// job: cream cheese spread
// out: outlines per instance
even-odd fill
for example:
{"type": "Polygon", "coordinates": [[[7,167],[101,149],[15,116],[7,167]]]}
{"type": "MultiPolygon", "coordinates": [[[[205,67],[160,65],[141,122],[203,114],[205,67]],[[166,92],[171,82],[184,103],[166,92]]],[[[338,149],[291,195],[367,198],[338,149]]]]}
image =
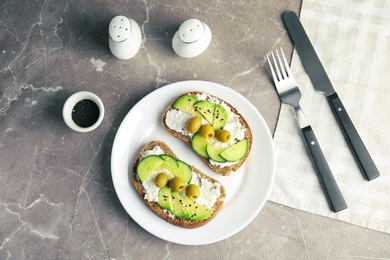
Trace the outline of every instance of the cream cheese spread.
{"type": "Polygon", "coordinates": [[[218,198],[221,194],[220,193],[220,189],[221,185],[218,183],[213,183],[208,180],[208,179],[200,177],[199,175],[194,172],[193,173],[191,183],[192,184],[197,184],[200,189],[200,195],[198,199],[196,199],[196,203],[202,204],[210,208],[212,208],[218,198]]]}
{"type": "MultiPolygon", "coordinates": [[[[215,183],[211,182],[207,179],[200,176],[193,171],[192,172],[192,178],[190,184],[196,184],[200,189],[200,197],[195,201],[212,209],[220,194],[220,183],[215,183]]],[[[152,172],[145,181],[141,182],[145,193],[144,199],[154,202],[158,202],[158,194],[160,189],[154,182],[156,175],[161,172],[168,174],[169,180],[175,176],[167,170],[152,172]]],[[[150,155],[160,155],[165,153],[158,145],[151,150],[147,150],[141,155],[141,159],[150,155]]]]}
{"type": "MultiPolygon", "coordinates": [[[[245,139],[245,133],[246,129],[240,122],[240,116],[234,113],[228,105],[224,102],[218,99],[214,98],[210,96],[205,93],[200,93],[195,95],[198,100],[205,100],[210,101],[216,104],[219,104],[225,108],[229,115],[228,120],[226,124],[223,128],[231,133],[231,138],[229,142],[224,143],[219,141],[215,138],[209,140],[212,144],[226,148],[233,145],[238,141],[245,139]]],[[[171,129],[184,135],[186,135],[192,138],[193,134],[187,131],[187,121],[194,116],[182,110],[172,109],[168,111],[167,110],[165,122],[167,126],[171,129]]],[[[228,167],[239,162],[228,162],[220,163],[209,159],[210,164],[220,167],[228,167]]],[[[202,119],[204,125],[207,121],[203,118],[202,119]]]]}
{"type": "Polygon", "coordinates": [[[181,110],[174,109],[170,109],[172,110],[167,111],[165,121],[167,126],[171,129],[175,131],[191,137],[193,136],[193,134],[187,131],[187,127],[186,125],[189,119],[193,117],[192,115],[188,113],[181,110]]]}

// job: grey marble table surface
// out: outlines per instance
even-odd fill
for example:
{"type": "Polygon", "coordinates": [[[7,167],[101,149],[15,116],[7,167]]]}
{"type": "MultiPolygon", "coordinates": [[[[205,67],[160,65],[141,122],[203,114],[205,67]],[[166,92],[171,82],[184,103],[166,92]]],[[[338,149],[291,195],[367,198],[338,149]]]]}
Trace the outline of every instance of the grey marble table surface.
{"type": "Polygon", "coordinates": [[[184,246],[165,241],[147,232],[131,219],[120,203],[114,189],[111,177],[110,160],[111,148],[119,125],[130,109],[147,94],[170,83],[186,80],[204,80],[219,83],[235,90],[248,99],[262,114],[271,132],[274,133],[280,108],[280,103],[269,76],[266,54],[275,47],[283,47],[290,59],[293,47],[280,17],[288,9],[299,13],[301,2],[297,0],[287,1],[195,1],[163,0],[159,1],[123,0],[104,1],[40,0],[29,1],[5,0],[0,3],[0,243],[0,259],[177,259],[198,257],[205,259],[390,259],[389,235],[369,230],[268,202],[255,219],[240,232],[222,241],[202,246],[184,246]],[[77,133],[66,126],[62,118],[62,107],[67,97],[80,90],[91,91],[102,98],[106,111],[104,120],[96,130],[88,133],[77,133]],[[135,20],[140,25],[143,39],[141,49],[133,59],[122,61],[112,55],[108,47],[108,24],[115,15],[125,15],[135,20]],[[213,34],[211,45],[202,55],[191,59],[183,59],[175,54],[171,46],[173,36],[180,24],[190,18],[197,18],[208,24],[213,34]]]}

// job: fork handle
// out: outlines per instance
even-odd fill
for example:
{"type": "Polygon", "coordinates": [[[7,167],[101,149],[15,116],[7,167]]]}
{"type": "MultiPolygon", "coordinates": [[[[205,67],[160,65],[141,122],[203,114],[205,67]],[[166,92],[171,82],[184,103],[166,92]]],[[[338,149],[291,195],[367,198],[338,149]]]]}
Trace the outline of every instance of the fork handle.
{"type": "Polygon", "coordinates": [[[366,148],[349,116],[336,92],[333,95],[327,96],[333,112],[336,117],[338,122],[341,127],[342,131],[349,146],[355,158],[357,163],[367,181],[370,181],[380,176],[380,174],[376,166],[366,148]]]}
{"type": "Polygon", "coordinates": [[[310,125],[301,129],[303,135],[305,140],[316,169],[317,174],[329,204],[332,210],[336,212],[346,209],[347,205],[339,188],[323,153],[314,133],[310,125]]]}

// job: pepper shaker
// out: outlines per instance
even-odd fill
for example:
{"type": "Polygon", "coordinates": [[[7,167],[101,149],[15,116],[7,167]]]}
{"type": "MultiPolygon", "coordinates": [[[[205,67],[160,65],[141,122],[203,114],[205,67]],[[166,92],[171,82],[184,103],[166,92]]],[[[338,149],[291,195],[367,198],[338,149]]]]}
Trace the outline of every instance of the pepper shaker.
{"type": "Polygon", "coordinates": [[[135,20],[126,17],[121,15],[113,18],[109,25],[109,47],[114,56],[119,59],[126,60],[132,58],[136,55],[140,48],[142,39],[141,31],[139,26],[135,20]]]}
{"type": "Polygon", "coordinates": [[[211,41],[212,35],[210,28],[204,23],[197,19],[189,19],[183,23],[175,34],[172,41],[172,46],[176,54],[184,58],[190,58],[195,57],[199,55],[205,51],[208,47],[211,41]]]}

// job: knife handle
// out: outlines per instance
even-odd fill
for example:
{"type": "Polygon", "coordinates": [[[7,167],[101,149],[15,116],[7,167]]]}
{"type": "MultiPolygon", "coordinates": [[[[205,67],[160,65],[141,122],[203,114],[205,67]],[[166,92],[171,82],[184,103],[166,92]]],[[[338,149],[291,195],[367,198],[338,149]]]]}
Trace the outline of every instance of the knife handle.
{"type": "Polygon", "coordinates": [[[340,190],[328,164],[314,133],[310,125],[301,129],[303,135],[315,166],[319,179],[324,191],[329,204],[332,210],[336,212],[346,209],[347,205],[340,190]]]}
{"type": "Polygon", "coordinates": [[[367,150],[351,120],[339,97],[338,98],[337,92],[327,97],[333,111],[341,128],[347,142],[356,160],[358,165],[367,181],[370,181],[380,176],[380,174],[376,166],[367,150]]]}

